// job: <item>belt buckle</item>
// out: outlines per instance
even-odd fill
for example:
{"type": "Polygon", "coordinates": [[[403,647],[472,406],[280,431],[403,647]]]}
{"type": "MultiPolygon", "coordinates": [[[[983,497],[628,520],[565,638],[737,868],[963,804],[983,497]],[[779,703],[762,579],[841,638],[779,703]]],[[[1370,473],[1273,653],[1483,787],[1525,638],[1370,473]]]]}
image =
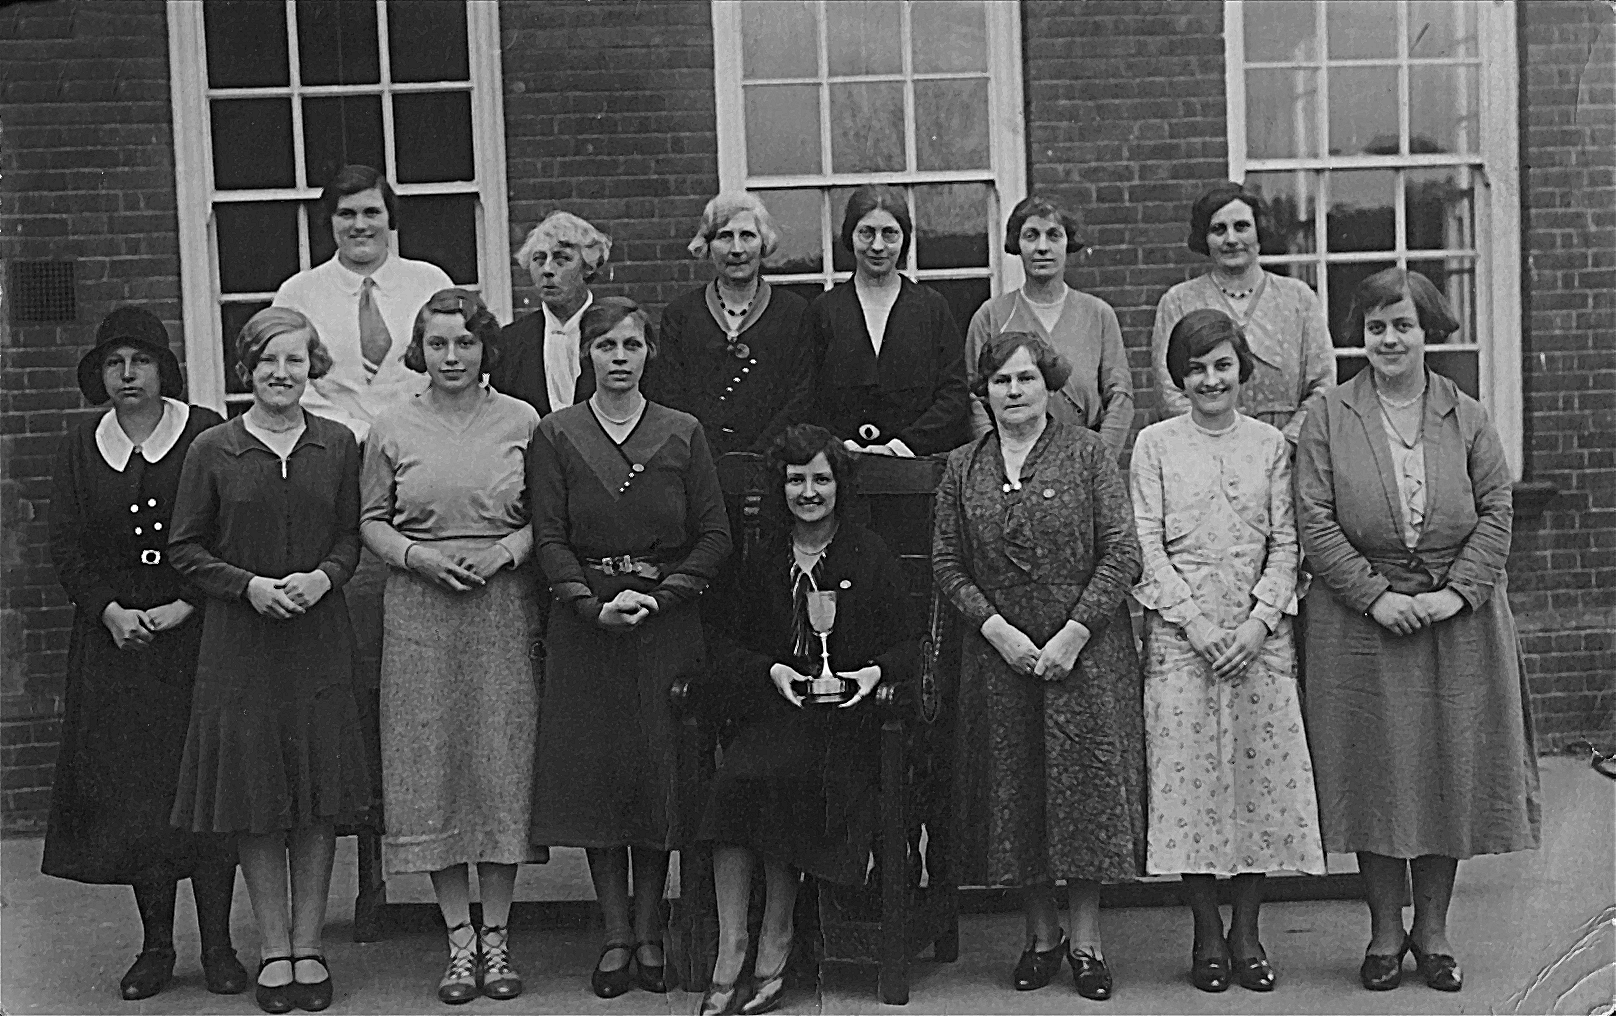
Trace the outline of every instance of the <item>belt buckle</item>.
{"type": "Polygon", "coordinates": [[[143,549],[140,553],[140,563],[147,566],[155,566],[161,564],[162,558],[161,551],[149,548],[143,549]]]}

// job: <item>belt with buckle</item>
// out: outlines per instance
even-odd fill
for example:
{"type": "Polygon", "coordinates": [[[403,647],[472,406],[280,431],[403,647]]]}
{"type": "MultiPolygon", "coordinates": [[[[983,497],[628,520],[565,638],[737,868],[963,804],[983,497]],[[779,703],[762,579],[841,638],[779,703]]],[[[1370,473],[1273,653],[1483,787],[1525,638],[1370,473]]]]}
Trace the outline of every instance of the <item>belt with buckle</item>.
{"type": "Polygon", "coordinates": [[[160,550],[149,548],[140,551],[139,560],[142,565],[149,566],[156,566],[162,564],[162,554],[160,550]]]}
{"type": "Polygon", "coordinates": [[[617,557],[585,560],[585,565],[607,575],[632,575],[655,581],[662,577],[661,567],[648,560],[633,558],[630,554],[617,557]]]}

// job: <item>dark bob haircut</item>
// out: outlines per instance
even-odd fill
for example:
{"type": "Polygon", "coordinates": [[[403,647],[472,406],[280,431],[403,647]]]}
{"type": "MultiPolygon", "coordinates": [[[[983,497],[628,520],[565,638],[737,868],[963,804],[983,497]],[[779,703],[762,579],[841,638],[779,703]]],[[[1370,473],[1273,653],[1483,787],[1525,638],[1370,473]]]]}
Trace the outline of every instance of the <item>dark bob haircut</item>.
{"type": "Polygon", "coordinates": [[[581,358],[587,361],[589,356],[589,348],[593,341],[608,332],[623,320],[631,318],[638,322],[648,348],[647,360],[654,359],[658,354],[658,344],[655,330],[646,311],[628,297],[613,296],[595,300],[580,318],[580,330],[579,349],[581,358]]]}
{"type": "Polygon", "coordinates": [[[1251,208],[1259,243],[1269,234],[1268,208],[1259,195],[1243,186],[1232,182],[1225,182],[1216,185],[1201,195],[1193,205],[1190,213],[1187,246],[1192,252],[1203,255],[1210,255],[1207,238],[1212,217],[1225,206],[1234,201],[1243,201],[1251,208]]]}
{"type": "Polygon", "coordinates": [[[864,185],[853,191],[847,203],[839,234],[842,245],[849,251],[853,250],[853,234],[859,222],[867,215],[876,210],[883,210],[891,214],[896,220],[903,233],[903,239],[898,258],[900,268],[905,260],[914,234],[913,224],[903,192],[894,187],[883,185],[864,185]]]}
{"type": "Polygon", "coordinates": [[[427,373],[424,355],[424,334],[430,317],[436,315],[457,315],[464,319],[465,327],[481,343],[482,351],[479,372],[483,375],[491,374],[501,358],[498,342],[500,326],[497,320],[487,309],[477,294],[469,290],[456,287],[438,291],[420,308],[414,320],[411,338],[403,357],[405,367],[418,373],[427,373]]]}
{"type": "Polygon", "coordinates": [[[399,221],[396,195],[384,175],[372,167],[364,165],[349,165],[343,167],[324,188],[319,199],[319,206],[323,220],[328,223],[336,214],[338,204],[342,198],[374,188],[380,191],[389,219],[388,228],[395,231],[399,229],[399,221]]]}
{"type": "Polygon", "coordinates": [[[1348,337],[1362,343],[1365,315],[1406,298],[1410,299],[1415,306],[1420,325],[1429,343],[1441,343],[1459,329],[1460,325],[1445,297],[1424,274],[1394,267],[1382,270],[1363,280],[1355,291],[1348,321],[1348,337]]]}
{"type": "Polygon", "coordinates": [[[236,338],[233,350],[238,378],[247,385],[251,385],[253,372],[269,343],[282,335],[299,332],[306,332],[309,361],[308,379],[314,380],[325,376],[332,369],[333,360],[312,322],[300,312],[287,307],[271,306],[256,313],[245,324],[236,338]]]}
{"type": "Polygon", "coordinates": [[[1038,196],[1029,196],[1016,204],[1009,215],[1005,236],[1005,252],[1014,255],[1021,254],[1020,233],[1028,218],[1039,217],[1059,221],[1067,235],[1066,251],[1071,254],[1081,251],[1085,245],[1080,235],[1080,224],[1077,218],[1049,200],[1038,196]]]}
{"type": "Polygon", "coordinates": [[[1183,390],[1191,359],[1206,356],[1226,340],[1233,348],[1239,364],[1239,380],[1243,384],[1249,380],[1254,370],[1255,362],[1242,329],[1226,314],[1219,310],[1204,308],[1189,312],[1175,324],[1170,334],[1166,351],[1166,367],[1175,386],[1183,390]]]}
{"type": "Polygon", "coordinates": [[[856,461],[840,439],[822,426],[803,423],[790,426],[774,440],[767,455],[771,474],[775,478],[779,509],[783,512],[782,519],[788,520],[792,517],[784,499],[784,489],[787,467],[807,465],[817,455],[824,454],[838,486],[835,513],[844,517],[854,488],[856,461]]]}
{"type": "Polygon", "coordinates": [[[1018,349],[1027,348],[1037,367],[1049,392],[1059,391],[1069,380],[1072,370],[1070,363],[1037,333],[1009,331],[992,336],[984,345],[978,356],[976,379],[971,387],[972,393],[986,400],[990,378],[1005,365],[1018,349]]]}

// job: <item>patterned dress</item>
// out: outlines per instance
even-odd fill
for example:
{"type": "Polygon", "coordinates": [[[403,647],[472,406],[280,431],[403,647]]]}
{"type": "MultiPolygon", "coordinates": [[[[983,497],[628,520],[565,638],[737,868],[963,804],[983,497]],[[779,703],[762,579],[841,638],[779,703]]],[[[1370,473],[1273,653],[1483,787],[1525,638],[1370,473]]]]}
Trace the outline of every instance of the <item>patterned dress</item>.
{"type": "Polygon", "coordinates": [[[1298,549],[1291,496],[1288,443],[1276,428],[1243,416],[1228,430],[1211,433],[1183,415],[1145,428],[1135,446],[1131,466],[1134,512],[1144,560],[1143,575],[1133,594],[1144,607],[1146,745],[1150,777],[1148,869],[1153,874],[1186,873],[1227,875],[1284,869],[1322,875],[1324,865],[1313,778],[1299,700],[1291,619],[1297,608],[1298,549]],[[1255,616],[1272,632],[1244,673],[1222,682],[1190,643],[1183,629],[1199,616],[1228,631],[1255,616]]]}
{"type": "Polygon", "coordinates": [[[1051,418],[1022,466],[1019,486],[1007,481],[996,431],[953,452],[937,494],[933,568],[940,589],[965,616],[957,715],[959,746],[955,786],[960,882],[981,885],[1036,885],[1065,877],[1120,882],[1142,874],[1145,845],[1143,725],[1140,670],[1125,599],[1140,570],[1139,548],[1125,486],[1100,436],[1051,418]],[[981,624],[997,612],[1041,647],[1072,618],[1093,633],[1070,674],[1058,683],[1016,673],[980,633],[981,624]]]}

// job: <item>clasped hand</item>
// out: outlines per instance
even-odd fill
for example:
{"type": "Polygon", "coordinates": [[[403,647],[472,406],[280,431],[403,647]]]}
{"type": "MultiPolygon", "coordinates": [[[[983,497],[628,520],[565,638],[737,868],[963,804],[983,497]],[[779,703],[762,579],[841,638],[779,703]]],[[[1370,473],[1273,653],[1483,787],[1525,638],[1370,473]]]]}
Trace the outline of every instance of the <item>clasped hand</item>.
{"type": "MultiPolygon", "coordinates": [[[[769,675],[779,694],[790,704],[799,708],[804,704],[804,698],[797,692],[795,684],[809,682],[811,678],[799,673],[786,664],[776,663],[771,666],[769,675]]],[[[849,708],[864,700],[879,684],[882,677],[881,667],[873,664],[854,671],[836,675],[857,684],[858,690],[854,696],[837,708],[849,708]]]]}
{"type": "Polygon", "coordinates": [[[1069,621],[1042,647],[1037,646],[1026,634],[996,613],[982,625],[982,633],[1010,668],[1017,673],[1051,682],[1063,680],[1076,664],[1078,656],[1091,636],[1089,629],[1075,621],[1069,621]]]}
{"type": "Polygon", "coordinates": [[[1215,677],[1221,680],[1228,680],[1242,674],[1254,659],[1268,636],[1268,628],[1259,620],[1250,617],[1232,630],[1219,627],[1200,615],[1185,628],[1185,634],[1194,650],[1213,667],[1215,677]]]}
{"type": "Polygon", "coordinates": [[[602,606],[599,618],[601,625],[606,628],[623,630],[635,627],[657,611],[659,605],[653,596],[625,587],[613,599],[602,606]]]}
{"type": "Polygon", "coordinates": [[[436,548],[417,543],[411,546],[406,556],[411,570],[423,575],[444,588],[454,592],[468,592],[481,587],[499,570],[512,562],[510,552],[498,542],[472,554],[451,556],[436,548]]]}
{"type": "Polygon", "coordinates": [[[275,619],[287,619],[301,615],[318,603],[332,588],[331,580],[325,572],[317,569],[313,571],[294,573],[278,580],[256,575],[249,581],[246,593],[249,602],[259,614],[275,619]]]}
{"type": "Polygon", "coordinates": [[[1450,588],[1437,591],[1410,595],[1388,591],[1381,594],[1372,605],[1369,612],[1371,617],[1384,628],[1398,635],[1409,636],[1423,628],[1451,618],[1464,608],[1465,602],[1461,596],[1450,588]]]}

